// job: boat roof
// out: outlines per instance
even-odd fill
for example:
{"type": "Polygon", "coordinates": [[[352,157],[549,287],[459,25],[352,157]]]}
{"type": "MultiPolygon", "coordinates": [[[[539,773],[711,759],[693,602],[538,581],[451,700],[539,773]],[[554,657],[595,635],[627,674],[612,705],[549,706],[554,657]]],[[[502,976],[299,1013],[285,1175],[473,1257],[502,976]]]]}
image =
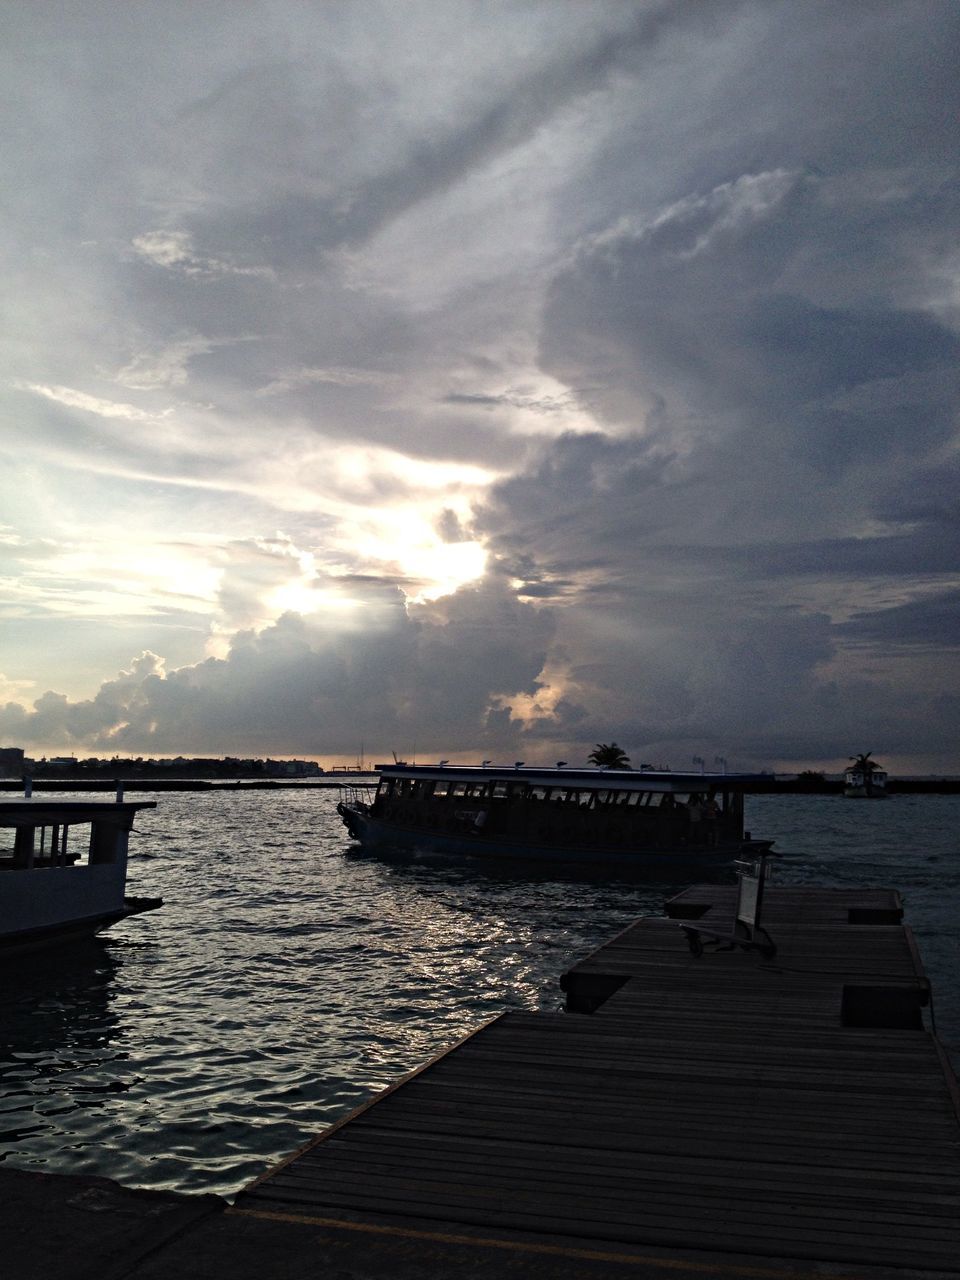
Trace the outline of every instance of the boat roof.
{"type": "Polygon", "coordinates": [[[484,781],[521,781],[534,785],[663,792],[699,792],[711,790],[741,790],[755,783],[769,780],[770,774],[742,773],[692,772],[644,769],[632,770],[618,770],[606,768],[572,768],[551,766],[445,765],[417,765],[398,763],[377,767],[382,777],[473,782],[484,781]]]}
{"type": "Polygon", "coordinates": [[[117,802],[113,801],[82,801],[49,799],[42,795],[29,799],[23,798],[11,801],[0,801],[0,827],[9,826],[67,824],[87,822],[110,817],[122,818],[131,817],[139,810],[158,806],[156,801],[117,802]]]}

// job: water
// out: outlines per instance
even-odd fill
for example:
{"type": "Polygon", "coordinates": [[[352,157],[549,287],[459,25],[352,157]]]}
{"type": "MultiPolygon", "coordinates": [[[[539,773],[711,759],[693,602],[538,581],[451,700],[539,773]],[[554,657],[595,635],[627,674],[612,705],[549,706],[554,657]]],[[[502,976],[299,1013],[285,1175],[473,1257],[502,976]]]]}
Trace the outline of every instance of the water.
{"type": "MultiPolygon", "coordinates": [[[[264,1166],[504,1009],[559,1009],[559,973],[639,915],[659,911],[678,885],[408,860],[392,864],[352,851],[334,809],[335,791],[291,790],[163,794],[156,811],[140,813],[132,843],[129,892],[166,898],[164,909],[126,922],[85,946],[7,964],[0,1001],[0,1157],[15,1167],[108,1175],[126,1184],[232,1195],[264,1166]]],[[[748,825],[791,857],[776,868],[780,882],[887,886],[901,889],[934,988],[938,1031],[949,1044],[960,1046],[960,1000],[954,987],[958,934],[960,797],[892,797],[882,802],[771,796],[748,799],[748,825]]]]}

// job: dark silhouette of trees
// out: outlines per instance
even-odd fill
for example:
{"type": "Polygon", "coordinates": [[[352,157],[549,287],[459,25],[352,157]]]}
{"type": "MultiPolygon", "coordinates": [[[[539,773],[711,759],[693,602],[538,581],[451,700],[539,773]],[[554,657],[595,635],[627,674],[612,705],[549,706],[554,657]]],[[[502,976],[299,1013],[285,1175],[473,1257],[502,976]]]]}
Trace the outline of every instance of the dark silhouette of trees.
{"type": "Polygon", "coordinates": [[[873,760],[871,752],[864,752],[854,757],[850,757],[853,769],[861,771],[864,775],[865,779],[870,777],[874,772],[882,770],[882,766],[877,762],[873,760]]]}
{"type": "Polygon", "coordinates": [[[627,769],[631,768],[630,760],[623,749],[614,742],[609,744],[598,743],[588,757],[588,762],[599,767],[622,769],[627,769]]]}

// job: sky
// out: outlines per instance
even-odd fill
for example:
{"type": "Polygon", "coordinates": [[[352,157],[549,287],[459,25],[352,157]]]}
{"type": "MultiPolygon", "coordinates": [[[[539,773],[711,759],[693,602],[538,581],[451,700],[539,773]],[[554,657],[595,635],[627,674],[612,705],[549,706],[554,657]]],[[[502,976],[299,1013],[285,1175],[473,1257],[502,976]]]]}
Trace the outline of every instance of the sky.
{"type": "Polygon", "coordinates": [[[7,7],[0,98],[4,333],[0,361],[0,742],[35,754],[308,756],[582,763],[595,742],[618,741],[635,763],[833,770],[864,749],[901,772],[960,772],[960,469],[958,465],[960,8],[950,0],[743,0],[343,0],[339,3],[55,0],[7,7]]]}

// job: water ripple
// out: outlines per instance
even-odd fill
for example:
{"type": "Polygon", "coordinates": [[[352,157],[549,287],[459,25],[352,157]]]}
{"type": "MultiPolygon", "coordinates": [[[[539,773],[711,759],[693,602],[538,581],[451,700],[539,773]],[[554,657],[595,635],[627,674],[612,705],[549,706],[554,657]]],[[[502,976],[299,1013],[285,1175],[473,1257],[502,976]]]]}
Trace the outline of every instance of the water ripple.
{"type": "MultiPolygon", "coordinates": [[[[233,1193],[262,1167],[504,1009],[557,1009],[560,972],[635,918],[654,911],[682,885],[594,878],[573,871],[446,864],[414,858],[384,863],[349,846],[327,790],[164,794],[156,811],[140,814],[131,863],[130,892],[165,897],[165,908],[115,927],[101,940],[58,954],[9,965],[0,1004],[0,1157],[19,1167],[108,1175],[130,1185],[233,1193]]],[[[777,870],[786,883],[886,884],[903,889],[935,989],[941,1035],[960,1041],[960,1011],[951,981],[956,959],[955,897],[960,873],[960,800],[954,797],[893,797],[882,803],[772,796],[751,799],[748,825],[791,856],[777,870]]]]}

